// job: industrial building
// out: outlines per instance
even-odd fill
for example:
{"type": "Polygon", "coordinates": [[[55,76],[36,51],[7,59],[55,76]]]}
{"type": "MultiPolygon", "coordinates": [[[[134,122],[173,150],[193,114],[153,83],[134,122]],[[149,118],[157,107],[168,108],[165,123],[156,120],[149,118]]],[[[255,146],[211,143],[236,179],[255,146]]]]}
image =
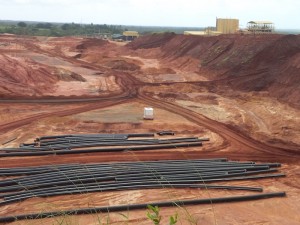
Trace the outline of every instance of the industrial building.
{"type": "Polygon", "coordinates": [[[227,19],[217,18],[216,21],[216,27],[209,27],[203,31],[184,31],[184,35],[192,35],[211,36],[216,36],[222,34],[230,34],[237,33],[239,30],[239,20],[237,19],[227,19]]]}
{"type": "Polygon", "coordinates": [[[139,33],[136,31],[127,31],[123,32],[123,34],[113,34],[111,39],[115,41],[131,41],[139,37],[139,33]]]}
{"type": "Polygon", "coordinates": [[[236,33],[239,29],[239,20],[237,19],[227,19],[217,18],[216,21],[216,31],[221,33],[224,34],[231,34],[236,33]]]}
{"type": "Polygon", "coordinates": [[[249,23],[248,21],[247,27],[248,31],[252,33],[273,33],[274,31],[274,24],[272,22],[268,21],[250,21],[249,23]]]}
{"type": "Polygon", "coordinates": [[[111,39],[114,41],[124,41],[125,39],[125,37],[123,35],[119,34],[113,34],[111,39]]]}
{"type": "Polygon", "coordinates": [[[139,33],[136,31],[124,31],[123,34],[125,41],[131,41],[139,37],[139,33]]]}

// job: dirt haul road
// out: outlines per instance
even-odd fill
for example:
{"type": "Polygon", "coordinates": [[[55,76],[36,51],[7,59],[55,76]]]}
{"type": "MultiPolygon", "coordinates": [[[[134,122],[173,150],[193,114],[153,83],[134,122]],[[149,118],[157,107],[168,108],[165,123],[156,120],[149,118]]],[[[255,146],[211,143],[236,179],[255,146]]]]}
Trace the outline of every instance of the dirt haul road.
{"type": "MultiPolygon", "coordinates": [[[[39,103],[45,103],[54,102],[58,103],[83,102],[91,101],[96,102],[86,106],[50,113],[40,114],[9,123],[0,125],[0,132],[5,132],[30,123],[39,119],[55,116],[65,116],[115,105],[137,98],[138,100],[153,106],[164,109],[173,113],[178,114],[194,123],[207,128],[215,132],[221,136],[227,144],[221,147],[226,148],[230,147],[231,151],[226,155],[229,156],[233,153],[233,155],[237,154],[241,156],[252,153],[260,155],[259,153],[266,153],[268,160],[284,161],[288,159],[292,156],[297,159],[300,155],[297,150],[272,147],[258,141],[250,138],[231,128],[227,125],[214,121],[180,106],[158,100],[143,93],[138,89],[146,85],[127,73],[124,73],[118,76],[119,83],[122,87],[123,93],[118,96],[115,96],[103,98],[91,98],[69,99],[61,99],[49,100],[45,99],[25,100],[11,100],[7,99],[2,102],[39,103]]],[[[86,67],[86,63],[75,60],[71,61],[86,67]]],[[[96,65],[92,67],[99,69],[96,65]]]]}

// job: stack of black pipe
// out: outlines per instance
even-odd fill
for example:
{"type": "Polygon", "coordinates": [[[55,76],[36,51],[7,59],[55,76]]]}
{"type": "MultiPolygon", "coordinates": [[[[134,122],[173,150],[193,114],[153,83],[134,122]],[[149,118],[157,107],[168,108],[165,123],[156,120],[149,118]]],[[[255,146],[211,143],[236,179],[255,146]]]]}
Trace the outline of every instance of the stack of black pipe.
{"type": "Polygon", "coordinates": [[[80,134],[68,135],[46,136],[36,138],[34,143],[22,143],[19,148],[6,148],[0,149],[0,157],[19,156],[34,156],[54,154],[71,154],[82,153],[105,152],[112,152],[130,150],[150,150],[174,148],[185,147],[201,146],[203,141],[209,140],[206,138],[201,139],[197,137],[171,138],[158,139],[154,138],[154,133],[141,133],[137,134],[80,134]]]}
{"type": "Polygon", "coordinates": [[[117,163],[87,164],[68,164],[45,166],[31,167],[5,168],[0,168],[0,176],[19,176],[16,178],[11,178],[0,181],[0,198],[2,198],[0,205],[4,205],[34,197],[42,197],[73,194],[108,191],[135,189],[156,188],[163,188],[167,187],[178,188],[195,188],[258,191],[263,191],[261,187],[256,187],[234,186],[210,184],[208,183],[223,181],[246,180],[276,177],[281,177],[285,175],[281,173],[275,173],[280,164],[274,163],[259,164],[252,162],[241,162],[229,161],[223,157],[219,159],[179,160],[171,160],[117,163]]]}

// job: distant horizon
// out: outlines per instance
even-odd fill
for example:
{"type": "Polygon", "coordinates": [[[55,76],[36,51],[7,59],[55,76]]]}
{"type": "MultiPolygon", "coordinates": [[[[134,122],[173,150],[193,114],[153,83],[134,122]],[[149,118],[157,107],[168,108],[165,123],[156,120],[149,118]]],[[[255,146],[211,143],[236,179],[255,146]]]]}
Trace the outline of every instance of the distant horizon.
{"type": "MultiPolygon", "coordinates": [[[[118,24],[100,23],[86,23],[70,22],[65,22],[47,21],[36,21],[18,20],[14,20],[0,19],[0,22],[11,22],[16,23],[20,22],[35,23],[44,23],[63,24],[72,24],[72,23],[84,25],[92,25],[90,24],[97,25],[102,25],[106,24],[107,25],[120,26],[145,27],[149,27],[176,28],[195,28],[204,29],[208,27],[215,27],[215,25],[213,26],[185,26],[167,25],[144,25],[138,24],[140,25],[128,24],[118,24]]],[[[276,24],[274,24],[275,26],[275,30],[290,30],[299,31],[300,33],[300,28],[276,28],[276,24]]],[[[240,29],[246,29],[247,27],[243,28],[240,29]]]]}

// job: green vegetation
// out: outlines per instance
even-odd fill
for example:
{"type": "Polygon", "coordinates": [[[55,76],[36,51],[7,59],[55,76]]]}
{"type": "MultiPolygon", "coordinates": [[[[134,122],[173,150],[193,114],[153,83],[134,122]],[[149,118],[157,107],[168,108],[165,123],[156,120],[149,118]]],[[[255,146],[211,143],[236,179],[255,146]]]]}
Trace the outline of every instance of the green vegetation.
{"type": "Polygon", "coordinates": [[[40,36],[51,36],[55,37],[68,36],[95,36],[103,34],[117,34],[121,33],[125,30],[122,26],[114,25],[108,25],[104,24],[102,25],[86,24],[82,25],[73,23],[67,23],[63,24],[55,23],[44,23],[22,22],[14,22],[16,23],[10,22],[0,21],[0,33],[7,33],[19,35],[40,36]]]}
{"type": "MultiPolygon", "coordinates": [[[[160,225],[161,219],[162,218],[160,214],[160,210],[158,206],[153,206],[149,205],[147,206],[148,208],[147,216],[154,224],[155,225],[160,225]]],[[[169,225],[175,225],[177,223],[178,219],[178,215],[177,212],[174,216],[170,216],[169,221],[169,225]]]]}
{"type": "Polygon", "coordinates": [[[158,206],[154,206],[148,205],[149,212],[148,210],[147,215],[147,216],[155,225],[159,225],[161,220],[160,210],[159,210],[158,206]]]}

